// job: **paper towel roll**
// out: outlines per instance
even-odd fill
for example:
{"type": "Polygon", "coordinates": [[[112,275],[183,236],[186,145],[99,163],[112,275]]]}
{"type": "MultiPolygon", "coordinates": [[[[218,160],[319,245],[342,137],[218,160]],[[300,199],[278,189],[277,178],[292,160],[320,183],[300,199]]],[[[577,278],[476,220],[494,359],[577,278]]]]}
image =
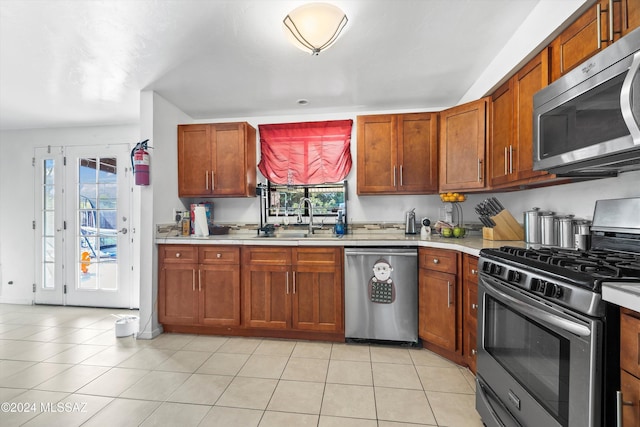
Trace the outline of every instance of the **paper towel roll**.
{"type": "Polygon", "coordinates": [[[209,236],[209,231],[207,219],[205,206],[195,206],[195,222],[193,226],[194,228],[194,236],[209,236]]]}

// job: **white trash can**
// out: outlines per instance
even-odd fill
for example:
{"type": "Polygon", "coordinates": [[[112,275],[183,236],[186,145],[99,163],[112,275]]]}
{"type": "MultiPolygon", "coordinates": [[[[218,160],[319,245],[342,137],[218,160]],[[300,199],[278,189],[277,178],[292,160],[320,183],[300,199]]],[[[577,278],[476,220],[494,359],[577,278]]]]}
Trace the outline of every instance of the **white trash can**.
{"type": "Polygon", "coordinates": [[[121,316],[115,323],[115,333],[117,338],[130,336],[131,335],[137,335],[139,328],[139,316],[125,315],[127,316],[121,316]]]}

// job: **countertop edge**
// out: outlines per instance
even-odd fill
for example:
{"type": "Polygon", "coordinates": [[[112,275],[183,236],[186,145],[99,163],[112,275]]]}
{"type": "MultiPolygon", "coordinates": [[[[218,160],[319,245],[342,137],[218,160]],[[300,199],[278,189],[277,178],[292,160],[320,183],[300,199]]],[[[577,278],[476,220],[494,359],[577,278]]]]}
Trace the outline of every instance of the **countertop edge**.
{"type": "Polygon", "coordinates": [[[637,312],[640,312],[640,286],[636,285],[631,285],[623,283],[605,283],[602,284],[602,299],[606,301],[637,312]]]}
{"type": "Polygon", "coordinates": [[[433,237],[423,240],[418,237],[405,237],[384,235],[376,236],[348,236],[344,238],[329,237],[325,238],[281,238],[275,237],[271,238],[227,235],[211,236],[199,238],[195,237],[157,237],[154,242],[159,245],[166,244],[211,245],[269,246],[331,246],[354,247],[372,247],[376,246],[391,247],[395,246],[424,247],[432,247],[459,251],[474,256],[479,256],[480,249],[487,248],[494,248],[508,245],[524,247],[525,243],[520,241],[497,241],[485,240],[480,237],[467,237],[460,239],[433,237]]]}

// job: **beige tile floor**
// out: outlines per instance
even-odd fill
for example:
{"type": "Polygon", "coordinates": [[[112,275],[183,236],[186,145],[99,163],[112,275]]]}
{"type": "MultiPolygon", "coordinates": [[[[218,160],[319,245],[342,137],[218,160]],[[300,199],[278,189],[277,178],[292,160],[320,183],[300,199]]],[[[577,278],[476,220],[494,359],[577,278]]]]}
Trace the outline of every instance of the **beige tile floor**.
{"type": "Polygon", "coordinates": [[[466,427],[483,426],[474,407],[474,377],[470,372],[426,350],[370,345],[173,334],[164,334],[153,340],[136,340],[132,337],[116,338],[114,328],[116,310],[68,307],[0,305],[0,401],[3,405],[0,420],[1,426],[226,426],[273,426],[366,427],[433,426],[466,427]]]}

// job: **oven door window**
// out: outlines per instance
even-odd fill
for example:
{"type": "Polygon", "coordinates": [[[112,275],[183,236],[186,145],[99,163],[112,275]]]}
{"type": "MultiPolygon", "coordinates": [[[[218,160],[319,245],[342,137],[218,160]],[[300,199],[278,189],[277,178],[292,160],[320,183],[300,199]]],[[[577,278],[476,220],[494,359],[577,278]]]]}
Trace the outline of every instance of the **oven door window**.
{"type": "Polygon", "coordinates": [[[512,310],[507,306],[487,295],[485,302],[485,324],[484,349],[498,362],[562,425],[567,425],[568,418],[570,342],[565,338],[512,310]]]}

